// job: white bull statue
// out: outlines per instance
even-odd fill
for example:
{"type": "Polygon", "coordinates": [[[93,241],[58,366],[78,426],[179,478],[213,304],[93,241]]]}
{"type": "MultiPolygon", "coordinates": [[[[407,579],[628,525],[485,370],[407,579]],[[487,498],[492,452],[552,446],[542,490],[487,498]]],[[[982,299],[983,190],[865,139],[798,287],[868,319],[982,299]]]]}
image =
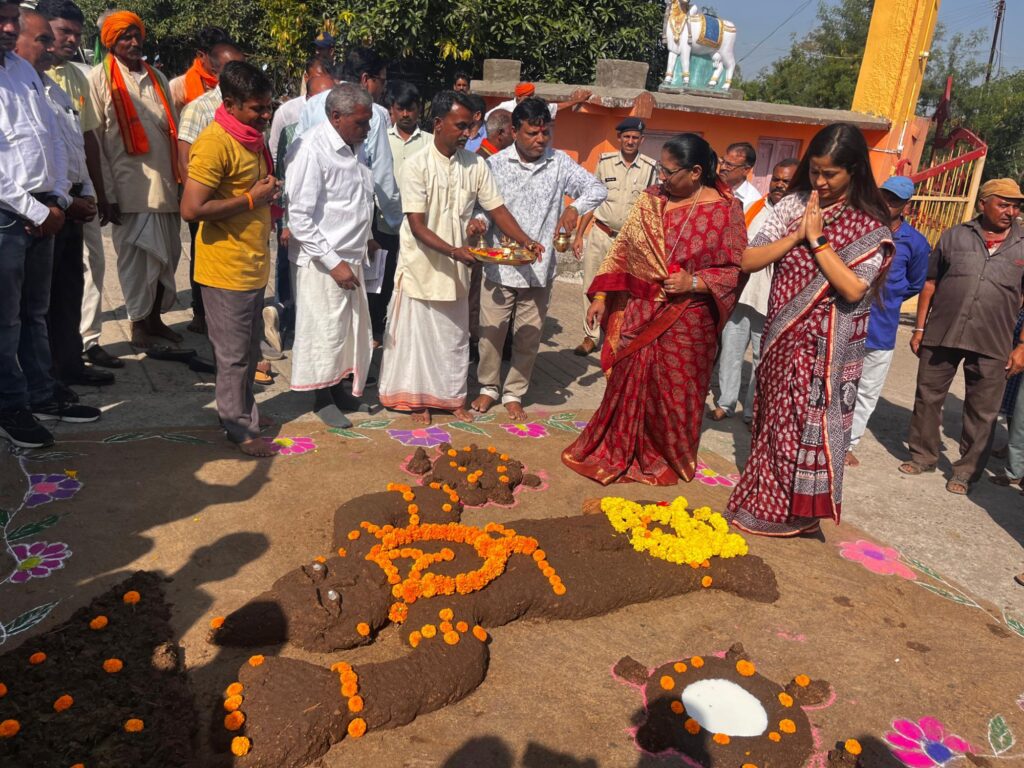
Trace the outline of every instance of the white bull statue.
{"type": "Polygon", "coordinates": [[[683,85],[689,85],[691,55],[706,56],[710,54],[714,67],[712,76],[706,86],[716,89],[724,73],[723,90],[729,90],[736,66],[735,49],[736,27],[729,21],[701,13],[699,8],[685,0],[666,0],[666,10],[664,22],[664,39],[669,51],[664,84],[672,85],[677,59],[681,59],[683,85]]]}

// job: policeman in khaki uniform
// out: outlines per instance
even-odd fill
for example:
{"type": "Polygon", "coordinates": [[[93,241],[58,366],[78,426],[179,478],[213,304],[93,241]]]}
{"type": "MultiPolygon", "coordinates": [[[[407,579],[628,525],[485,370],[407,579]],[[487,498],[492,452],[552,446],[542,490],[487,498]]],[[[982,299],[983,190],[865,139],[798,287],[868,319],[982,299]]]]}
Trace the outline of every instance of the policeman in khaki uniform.
{"type": "Polygon", "coordinates": [[[644,121],[635,117],[627,117],[616,126],[619,151],[601,154],[594,174],[608,189],[608,199],[593,212],[582,217],[572,247],[577,258],[582,258],[584,275],[583,316],[584,339],[575,350],[576,355],[587,356],[596,348],[600,333],[599,327],[590,328],[585,321],[586,312],[591,304],[585,295],[613,241],[639,194],[653,184],[656,178],[656,164],[653,159],[639,152],[645,128],[644,121]],[[593,221],[584,249],[584,235],[593,221]]]}

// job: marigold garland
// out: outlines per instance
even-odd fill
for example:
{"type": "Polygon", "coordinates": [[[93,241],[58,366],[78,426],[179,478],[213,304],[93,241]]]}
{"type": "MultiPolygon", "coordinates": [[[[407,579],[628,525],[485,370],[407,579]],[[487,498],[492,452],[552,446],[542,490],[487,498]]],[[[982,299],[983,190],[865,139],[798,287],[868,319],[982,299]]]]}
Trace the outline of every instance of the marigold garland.
{"type": "Polygon", "coordinates": [[[10,738],[16,735],[20,730],[20,723],[16,720],[12,719],[8,719],[0,722],[0,738],[10,738]]]}
{"type": "Polygon", "coordinates": [[[141,598],[140,593],[134,590],[130,590],[124,594],[122,599],[125,604],[134,605],[140,602],[141,598]]]}
{"type": "Polygon", "coordinates": [[[115,674],[120,672],[123,668],[124,664],[120,659],[114,658],[110,658],[103,661],[102,668],[109,674],[115,674]]]}
{"type": "Polygon", "coordinates": [[[678,497],[666,507],[655,504],[643,506],[635,502],[617,497],[606,497],[601,500],[601,508],[616,532],[627,533],[634,550],[677,564],[687,564],[698,567],[712,557],[730,558],[747,555],[748,543],[738,534],[729,532],[728,524],[722,516],[706,507],[687,511],[687,499],[678,497]]]}
{"type": "Polygon", "coordinates": [[[136,733],[141,732],[144,728],[144,720],[137,718],[129,718],[124,724],[123,729],[129,733],[136,733]]]}
{"type": "Polygon", "coordinates": [[[89,628],[93,630],[102,630],[108,625],[109,621],[107,617],[103,615],[98,615],[89,622],[89,628]]]}
{"type": "Polygon", "coordinates": [[[57,698],[53,704],[54,711],[59,713],[67,710],[73,705],[74,701],[72,696],[65,694],[57,698]]]}
{"type": "Polygon", "coordinates": [[[28,660],[29,664],[35,666],[43,663],[47,659],[47,655],[43,652],[36,652],[31,654],[28,660]]]}
{"type": "Polygon", "coordinates": [[[235,736],[231,742],[231,751],[233,755],[241,757],[247,755],[251,748],[251,742],[249,738],[244,736],[235,736]]]}

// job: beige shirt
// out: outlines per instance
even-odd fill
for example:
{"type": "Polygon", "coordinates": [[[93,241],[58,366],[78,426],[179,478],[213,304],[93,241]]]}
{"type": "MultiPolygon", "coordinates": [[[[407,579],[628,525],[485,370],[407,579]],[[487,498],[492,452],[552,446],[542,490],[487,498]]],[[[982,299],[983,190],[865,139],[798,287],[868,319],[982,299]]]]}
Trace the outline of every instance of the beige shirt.
{"type": "Polygon", "coordinates": [[[621,228],[640,193],[656,182],[655,163],[653,159],[640,153],[631,165],[627,165],[620,151],[601,154],[594,176],[608,188],[608,198],[596,209],[595,218],[617,232],[621,228]]]}
{"type": "Polygon", "coordinates": [[[95,129],[99,121],[92,99],[88,77],[84,71],[72,62],[66,62],[49,69],[46,74],[64,90],[71,100],[74,108],[78,114],[82,132],[84,133],[95,129]]]}
{"type": "MultiPolygon", "coordinates": [[[[146,72],[139,78],[114,58],[114,65],[119,68],[149,141],[150,151],[143,155],[129,155],[126,151],[111,96],[111,92],[104,66],[96,66],[89,74],[90,87],[99,120],[96,130],[105,158],[104,173],[106,193],[109,201],[118,203],[122,213],[178,212],[178,187],[173,166],[167,116],[155,84],[146,72]]],[[[167,94],[168,84],[163,75],[155,72],[167,94]]]]}
{"type": "MultiPolygon", "coordinates": [[[[461,247],[464,243],[466,227],[477,204],[486,211],[494,210],[504,203],[484,159],[461,148],[450,159],[442,155],[431,142],[427,148],[405,161],[400,182],[403,213],[425,213],[426,226],[452,247],[461,247]]],[[[401,225],[399,261],[396,274],[396,283],[401,280],[402,290],[412,298],[430,301],[452,301],[468,295],[470,268],[456,261],[447,253],[428,248],[414,237],[407,216],[401,225]]]]}

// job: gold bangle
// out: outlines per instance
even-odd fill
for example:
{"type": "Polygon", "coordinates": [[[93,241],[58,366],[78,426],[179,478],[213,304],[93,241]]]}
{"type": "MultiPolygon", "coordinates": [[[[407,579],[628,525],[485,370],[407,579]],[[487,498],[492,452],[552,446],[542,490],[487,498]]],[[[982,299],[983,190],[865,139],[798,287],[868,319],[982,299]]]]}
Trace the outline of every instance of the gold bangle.
{"type": "Polygon", "coordinates": [[[594,301],[598,300],[605,301],[607,297],[607,294],[603,292],[598,292],[594,294],[594,301]]]}
{"type": "Polygon", "coordinates": [[[250,192],[246,191],[244,194],[248,202],[249,210],[254,210],[255,206],[254,198],[250,192]]]}

